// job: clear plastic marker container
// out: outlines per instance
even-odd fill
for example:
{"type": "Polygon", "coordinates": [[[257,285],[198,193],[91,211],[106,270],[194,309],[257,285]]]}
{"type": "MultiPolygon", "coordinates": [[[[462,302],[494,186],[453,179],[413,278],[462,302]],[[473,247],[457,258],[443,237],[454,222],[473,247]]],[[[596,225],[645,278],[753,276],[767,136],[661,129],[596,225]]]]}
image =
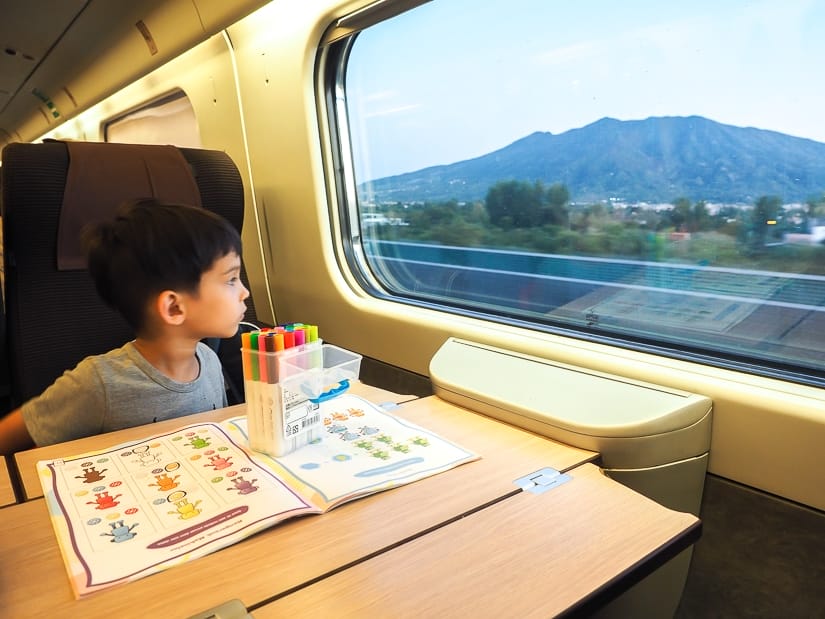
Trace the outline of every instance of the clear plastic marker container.
{"type": "Polygon", "coordinates": [[[323,438],[324,430],[319,408],[321,403],[347,391],[350,381],[358,379],[362,356],[347,350],[318,341],[309,344],[276,352],[271,352],[242,348],[247,408],[247,423],[251,449],[275,456],[285,455],[305,445],[323,438]]]}

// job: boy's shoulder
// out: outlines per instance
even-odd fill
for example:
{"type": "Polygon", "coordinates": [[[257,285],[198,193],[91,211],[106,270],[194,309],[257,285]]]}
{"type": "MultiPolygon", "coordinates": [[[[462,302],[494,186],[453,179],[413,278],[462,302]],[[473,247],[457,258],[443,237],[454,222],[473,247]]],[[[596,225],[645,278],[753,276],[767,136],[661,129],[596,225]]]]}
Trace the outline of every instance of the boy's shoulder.
{"type": "Polygon", "coordinates": [[[132,365],[140,355],[132,340],[119,347],[100,354],[88,356],[79,363],[76,369],[81,368],[85,365],[93,367],[110,366],[121,366],[124,364],[132,365]]]}
{"type": "MultiPolygon", "coordinates": [[[[157,376],[158,372],[142,355],[132,341],[102,354],[88,357],[80,363],[85,364],[96,373],[101,376],[110,376],[136,370],[141,373],[150,376],[157,376]]],[[[209,345],[199,341],[196,346],[195,353],[199,360],[208,367],[220,366],[221,362],[215,351],[209,345]]]]}

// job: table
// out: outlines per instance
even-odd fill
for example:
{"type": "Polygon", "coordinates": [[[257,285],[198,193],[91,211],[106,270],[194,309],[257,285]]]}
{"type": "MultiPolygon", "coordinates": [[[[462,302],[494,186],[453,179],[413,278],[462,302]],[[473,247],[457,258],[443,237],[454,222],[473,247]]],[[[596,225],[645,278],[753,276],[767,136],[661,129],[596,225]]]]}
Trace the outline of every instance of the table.
{"type": "Polygon", "coordinates": [[[6,460],[4,456],[0,456],[0,507],[16,503],[15,494],[6,460]]]}
{"type": "Polygon", "coordinates": [[[685,535],[698,537],[699,522],[693,515],[668,510],[604,476],[596,465],[585,464],[570,471],[572,481],[541,494],[520,493],[391,550],[253,610],[255,619],[272,619],[284,617],[491,617],[552,617],[585,609],[636,567],[640,558],[654,556],[673,544],[671,557],[685,535]]]}
{"type": "Polygon", "coordinates": [[[396,619],[427,617],[539,617],[544,618],[590,610],[612,597],[609,590],[637,567],[641,558],[659,555],[662,562],[684,547],[685,538],[698,539],[700,522],[690,514],[671,511],[604,476],[594,464],[583,464],[569,473],[573,480],[537,496],[525,491],[285,596],[253,609],[254,619],[273,619],[287,617],[392,617],[396,619]]]}
{"type": "MultiPolygon", "coordinates": [[[[107,434],[104,442],[100,435],[87,437],[59,444],[30,449],[15,454],[15,460],[25,500],[43,496],[42,488],[35,467],[36,463],[41,460],[49,460],[68,455],[76,455],[125,442],[142,439],[147,436],[173,430],[182,426],[196,423],[221,421],[245,413],[245,405],[241,404],[216,410],[163,421],[146,426],[133,427],[107,434]]],[[[398,404],[416,399],[416,395],[404,395],[395,393],[355,381],[351,386],[351,392],[377,404],[393,403],[398,404]]]]}
{"type": "MultiPolygon", "coordinates": [[[[1,551],[6,569],[0,571],[1,604],[8,616],[122,616],[127,615],[188,617],[238,597],[247,608],[266,607],[268,602],[411,542],[522,493],[513,480],[548,466],[567,471],[597,457],[593,452],[572,448],[448,403],[433,396],[406,402],[393,412],[482,455],[481,459],[414,483],[348,503],[322,515],[292,519],[210,555],[127,584],[100,591],[80,601],[74,599],[43,499],[36,499],[0,510],[1,551]]],[[[104,448],[124,441],[131,429],[83,440],[83,449],[104,448]]],[[[56,447],[49,457],[75,455],[78,440],[56,447]]],[[[146,437],[160,430],[160,424],[151,424],[131,438],[146,437]]],[[[242,413],[242,406],[208,413],[229,416],[242,413]]],[[[596,501],[599,497],[591,494],[581,500],[596,501]]],[[[575,511],[559,515],[574,520],[575,511]]],[[[25,474],[25,458],[17,460],[25,474]]],[[[178,426],[195,420],[187,417],[178,426]]],[[[479,531],[481,539],[488,531],[479,531]]]]}

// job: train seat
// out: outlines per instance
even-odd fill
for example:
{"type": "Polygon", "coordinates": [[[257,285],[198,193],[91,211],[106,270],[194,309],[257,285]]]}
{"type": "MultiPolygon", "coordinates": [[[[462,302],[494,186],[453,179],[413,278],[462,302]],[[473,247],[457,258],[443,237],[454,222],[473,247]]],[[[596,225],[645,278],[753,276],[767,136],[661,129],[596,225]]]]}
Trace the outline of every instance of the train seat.
{"type": "MultiPolygon", "coordinates": [[[[240,172],[225,152],[160,145],[137,145],[108,143],[47,141],[39,144],[12,143],[2,150],[2,207],[6,350],[9,373],[10,409],[39,394],[60,375],[88,355],[101,354],[134,338],[129,325],[98,297],[81,255],[78,236],[83,224],[110,216],[116,206],[125,200],[151,196],[170,201],[194,203],[221,214],[240,231],[243,225],[244,193],[240,172]]],[[[230,404],[244,401],[239,336],[207,342],[218,352],[224,366],[230,404]]],[[[254,305],[250,296],[246,320],[256,322],[254,305]]],[[[242,267],[242,281],[248,286],[246,274],[242,267]]]]}

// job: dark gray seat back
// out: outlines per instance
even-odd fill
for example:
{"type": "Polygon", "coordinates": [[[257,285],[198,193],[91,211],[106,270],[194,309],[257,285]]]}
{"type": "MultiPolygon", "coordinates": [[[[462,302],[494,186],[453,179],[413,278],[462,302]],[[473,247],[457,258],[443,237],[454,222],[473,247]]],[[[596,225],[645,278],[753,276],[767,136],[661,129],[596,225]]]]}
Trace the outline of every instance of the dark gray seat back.
{"type": "MultiPolygon", "coordinates": [[[[10,404],[12,408],[39,394],[67,369],[71,369],[86,356],[102,353],[120,346],[135,337],[126,322],[99,298],[86,269],[62,270],[57,267],[57,237],[70,160],[66,142],[48,142],[39,144],[15,143],[2,150],[2,212],[5,282],[5,347],[9,372],[10,404]]],[[[241,232],[244,212],[244,190],[238,169],[227,154],[220,151],[179,148],[188,165],[200,196],[201,205],[222,215],[241,232]]],[[[231,404],[244,400],[238,337],[208,342],[222,356],[231,404]]],[[[256,321],[254,305],[249,298],[247,320],[256,321]]],[[[142,156],[152,157],[152,147],[140,145],[142,156]]],[[[113,179],[107,177],[101,186],[112,186],[113,179]]],[[[120,196],[112,202],[112,210],[123,200],[120,196]]],[[[102,143],[94,148],[123,147],[102,143]]],[[[241,278],[248,287],[245,270],[241,278]]]]}

